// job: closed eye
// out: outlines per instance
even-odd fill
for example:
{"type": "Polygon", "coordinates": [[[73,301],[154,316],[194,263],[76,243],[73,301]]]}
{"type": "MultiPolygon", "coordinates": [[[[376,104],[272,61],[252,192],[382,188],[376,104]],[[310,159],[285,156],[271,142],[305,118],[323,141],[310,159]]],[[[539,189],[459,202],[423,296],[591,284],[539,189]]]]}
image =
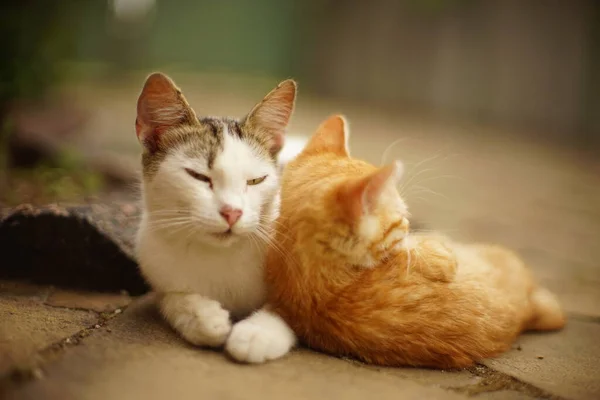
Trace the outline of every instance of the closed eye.
{"type": "Polygon", "coordinates": [[[265,175],[265,176],[248,180],[247,183],[249,185],[257,185],[263,182],[267,177],[267,175],[265,175]]]}
{"type": "Polygon", "coordinates": [[[185,168],[185,171],[191,176],[196,179],[200,181],[205,182],[211,185],[212,187],[212,182],[210,178],[205,175],[204,175],[193,170],[188,168],[185,168]]]}

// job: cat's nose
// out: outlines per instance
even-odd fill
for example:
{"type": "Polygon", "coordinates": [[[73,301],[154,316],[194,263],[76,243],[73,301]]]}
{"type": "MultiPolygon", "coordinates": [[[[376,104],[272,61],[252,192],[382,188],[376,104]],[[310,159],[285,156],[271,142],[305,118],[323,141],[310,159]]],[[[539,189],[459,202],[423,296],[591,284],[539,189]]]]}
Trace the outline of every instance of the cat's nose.
{"type": "Polygon", "coordinates": [[[243,213],[244,212],[240,209],[235,209],[228,205],[226,205],[222,207],[220,211],[220,215],[224,218],[230,227],[232,227],[241,217],[243,213]]]}

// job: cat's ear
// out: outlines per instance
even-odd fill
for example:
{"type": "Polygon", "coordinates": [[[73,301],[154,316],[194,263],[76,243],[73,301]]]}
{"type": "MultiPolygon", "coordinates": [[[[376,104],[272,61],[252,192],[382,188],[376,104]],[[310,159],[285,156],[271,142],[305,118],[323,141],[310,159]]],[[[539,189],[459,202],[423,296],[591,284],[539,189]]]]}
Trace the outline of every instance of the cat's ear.
{"type": "Polygon", "coordinates": [[[297,83],[293,80],[289,79],[282,82],[275,88],[265,96],[263,100],[256,105],[244,120],[244,124],[248,129],[262,132],[267,135],[269,149],[272,155],[277,155],[282,148],[285,140],[285,131],[291,117],[294,108],[297,88],[297,83]]]}
{"type": "Polygon", "coordinates": [[[341,115],[334,115],[325,120],[317,129],[306,146],[303,152],[306,154],[321,152],[332,152],[340,156],[345,157],[349,157],[348,142],[348,124],[345,118],[341,115]]]}
{"type": "Polygon", "coordinates": [[[180,90],[170,78],[161,73],[153,73],[147,78],[137,103],[136,133],[139,141],[151,152],[156,149],[161,136],[167,129],[184,124],[193,125],[199,124],[195,114],[182,94],[180,90]]]}
{"type": "Polygon", "coordinates": [[[345,183],[340,192],[339,200],[349,214],[350,219],[356,220],[362,216],[371,214],[376,210],[383,192],[388,185],[396,185],[402,176],[404,169],[403,165],[399,160],[382,167],[367,176],[345,183]]]}

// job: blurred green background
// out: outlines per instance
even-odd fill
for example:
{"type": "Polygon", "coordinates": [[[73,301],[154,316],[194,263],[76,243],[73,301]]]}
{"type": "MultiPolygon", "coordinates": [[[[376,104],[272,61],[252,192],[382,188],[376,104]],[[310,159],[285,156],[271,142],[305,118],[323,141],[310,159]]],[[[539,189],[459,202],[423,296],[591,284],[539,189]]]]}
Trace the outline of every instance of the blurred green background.
{"type": "Polygon", "coordinates": [[[429,120],[464,121],[501,128],[540,143],[551,141],[587,152],[598,150],[600,139],[600,3],[593,0],[553,1],[531,0],[370,0],[289,0],[221,1],[195,0],[24,0],[0,5],[3,59],[0,71],[0,116],[2,123],[0,201],[11,203],[40,198],[74,198],[92,193],[123,177],[114,171],[107,173],[102,151],[138,153],[131,140],[121,141],[132,125],[131,108],[145,74],[160,68],[204,96],[196,101],[215,112],[243,110],[234,103],[258,96],[282,78],[293,77],[300,81],[302,99],[329,100],[334,106],[326,114],[351,107],[374,108],[392,115],[401,113],[429,120]],[[94,143],[95,137],[112,135],[117,139],[94,143]],[[97,114],[113,104],[116,113],[97,114]],[[118,115],[117,104],[123,104],[123,115],[118,115]]]}

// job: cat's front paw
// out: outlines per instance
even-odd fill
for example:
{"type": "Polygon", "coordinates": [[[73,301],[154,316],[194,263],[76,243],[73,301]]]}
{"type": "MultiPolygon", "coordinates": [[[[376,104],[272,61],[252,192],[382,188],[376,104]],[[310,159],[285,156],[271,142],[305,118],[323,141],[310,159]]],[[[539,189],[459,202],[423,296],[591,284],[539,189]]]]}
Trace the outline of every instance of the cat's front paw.
{"type": "Polygon", "coordinates": [[[177,316],[174,325],[176,329],[186,340],[195,345],[200,346],[220,347],[224,344],[232,328],[229,312],[221,307],[218,302],[206,299],[199,296],[192,295],[187,298],[187,303],[184,310],[177,316]]]}
{"type": "Polygon", "coordinates": [[[290,338],[277,331],[250,320],[244,320],[234,325],[226,344],[226,350],[231,357],[240,362],[251,363],[262,363],[282,357],[289,351],[293,343],[290,342],[290,338]]]}

